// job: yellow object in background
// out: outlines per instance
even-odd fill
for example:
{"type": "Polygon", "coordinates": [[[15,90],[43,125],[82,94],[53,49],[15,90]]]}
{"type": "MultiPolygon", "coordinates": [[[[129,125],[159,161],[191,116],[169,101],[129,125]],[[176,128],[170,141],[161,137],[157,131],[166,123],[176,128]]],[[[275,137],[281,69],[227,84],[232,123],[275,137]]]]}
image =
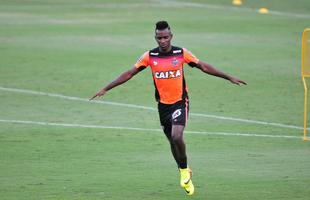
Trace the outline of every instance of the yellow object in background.
{"type": "Polygon", "coordinates": [[[233,0],[232,3],[234,5],[238,6],[242,5],[242,1],[240,0],[233,0]]]}
{"type": "Polygon", "coordinates": [[[260,8],[259,11],[260,14],[268,14],[269,12],[270,11],[266,8],[260,8]]]}
{"type": "Polygon", "coordinates": [[[306,78],[309,78],[310,76],[310,28],[308,28],[304,30],[302,38],[302,52],[301,65],[302,79],[304,86],[304,138],[305,142],[306,140],[310,141],[310,138],[308,137],[307,136],[307,114],[308,108],[307,110],[308,100],[308,92],[306,78]]]}

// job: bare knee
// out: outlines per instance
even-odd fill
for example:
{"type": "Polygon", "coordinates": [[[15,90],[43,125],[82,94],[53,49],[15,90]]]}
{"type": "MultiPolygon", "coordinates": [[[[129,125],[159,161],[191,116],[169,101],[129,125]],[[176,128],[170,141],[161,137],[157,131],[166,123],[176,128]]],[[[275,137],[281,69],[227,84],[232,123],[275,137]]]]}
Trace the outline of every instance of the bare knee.
{"type": "Polygon", "coordinates": [[[171,139],[171,141],[175,143],[176,142],[182,141],[183,139],[183,138],[182,134],[176,133],[178,134],[172,134],[171,139]]]}
{"type": "Polygon", "coordinates": [[[183,136],[184,126],[178,125],[174,125],[172,128],[171,138],[171,142],[175,142],[173,143],[183,141],[183,136]]]}

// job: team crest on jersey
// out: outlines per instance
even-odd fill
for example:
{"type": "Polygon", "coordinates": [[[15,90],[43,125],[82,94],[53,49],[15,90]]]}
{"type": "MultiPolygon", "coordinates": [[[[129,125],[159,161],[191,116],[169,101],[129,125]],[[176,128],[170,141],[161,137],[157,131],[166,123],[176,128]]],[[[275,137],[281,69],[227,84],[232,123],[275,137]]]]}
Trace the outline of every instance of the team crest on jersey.
{"type": "Polygon", "coordinates": [[[172,71],[167,71],[155,72],[155,78],[160,79],[165,79],[176,78],[181,76],[181,71],[179,70],[170,70],[172,71]]]}
{"type": "Polygon", "coordinates": [[[175,58],[172,60],[172,64],[175,66],[177,66],[177,65],[179,61],[175,58]]]}

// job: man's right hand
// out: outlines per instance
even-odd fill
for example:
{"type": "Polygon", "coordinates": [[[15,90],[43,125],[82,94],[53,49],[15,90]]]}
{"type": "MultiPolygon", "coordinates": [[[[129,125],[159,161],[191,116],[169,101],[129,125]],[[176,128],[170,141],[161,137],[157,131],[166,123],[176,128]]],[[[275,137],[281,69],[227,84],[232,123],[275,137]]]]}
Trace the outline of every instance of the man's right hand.
{"type": "Polygon", "coordinates": [[[89,99],[90,101],[97,97],[99,97],[105,95],[105,94],[107,91],[103,89],[101,90],[94,95],[94,96],[89,99]]]}

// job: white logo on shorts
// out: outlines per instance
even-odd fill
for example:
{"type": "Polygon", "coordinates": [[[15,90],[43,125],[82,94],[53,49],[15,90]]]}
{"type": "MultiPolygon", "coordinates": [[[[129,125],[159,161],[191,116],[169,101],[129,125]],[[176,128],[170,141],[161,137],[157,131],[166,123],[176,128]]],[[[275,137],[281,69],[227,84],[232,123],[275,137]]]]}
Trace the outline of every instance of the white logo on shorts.
{"type": "Polygon", "coordinates": [[[172,117],[172,119],[174,119],[181,115],[181,109],[177,109],[177,110],[173,112],[172,117]]]}

